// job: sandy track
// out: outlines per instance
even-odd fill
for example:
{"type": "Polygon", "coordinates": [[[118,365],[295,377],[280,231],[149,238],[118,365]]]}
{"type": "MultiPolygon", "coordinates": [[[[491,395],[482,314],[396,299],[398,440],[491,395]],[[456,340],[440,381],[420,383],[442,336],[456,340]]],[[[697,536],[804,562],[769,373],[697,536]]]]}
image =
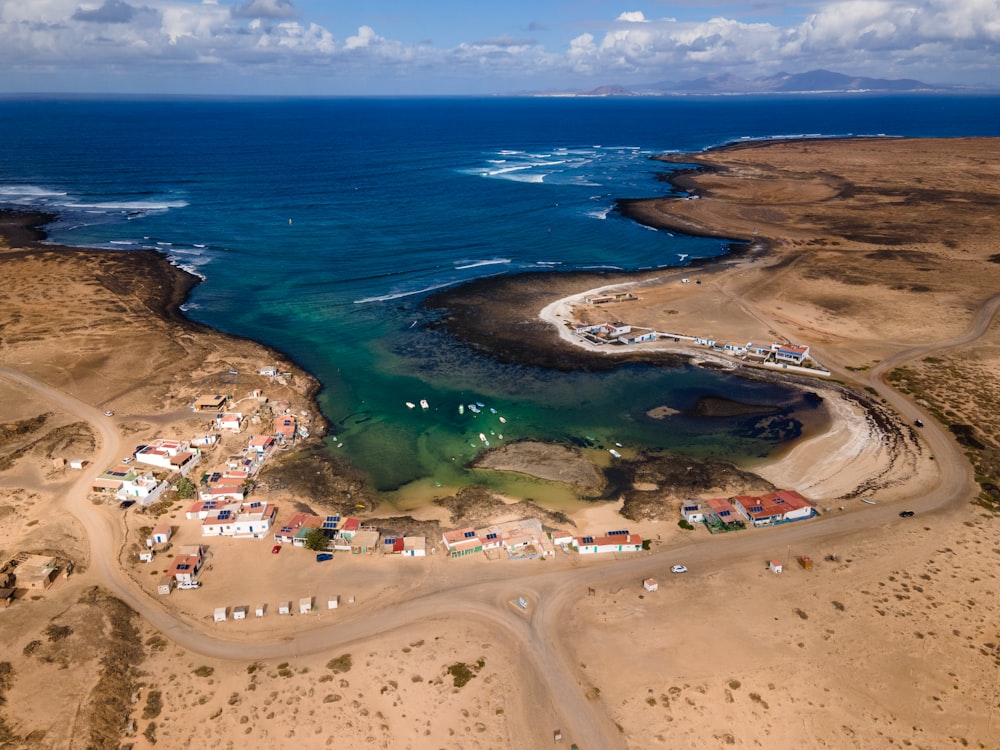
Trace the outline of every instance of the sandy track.
{"type": "MultiPolygon", "coordinates": [[[[860,513],[830,517],[811,524],[795,524],[737,537],[701,539],[669,548],[670,561],[664,561],[665,551],[619,560],[595,561],[570,571],[529,573],[515,580],[496,580],[420,595],[386,611],[366,614],[296,635],[294,639],[250,644],[227,641],[176,619],[171,612],[139,590],[117,566],[114,551],[123,543],[120,530],[86,500],[92,477],[86,472],[66,496],[67,508],[80,520],[90,540],[91,564],[87,573],[133,607],[148,622],[184,648],[206,656],[234,660],[289,658],[326,652],[421,622],[428,624],[458,616],[473,618],[521,643],[537,677],[527,689],[531,700],[551,702],[570,736],[586,739],[589,748],[616,748],[622,741],[607,711],[597,710],[585,693],[585,685],[569,649],[559,638],[560,624],[574,602],[592,586],[609,586],[661,574],[670,562],[682,560],[695,571],[711,571],[720,565],[772,556],[776,550],[821,540],[831,542],[894,523],[896,508],[881,505],[860,513]],[[513,610],[508,601],[525,593],[532,605],[526,615],[513,610]]],[[[922,434],[938,460],[940,479],[909,506],[923,512],[959,507],[968,499],[973,485],[969,469],[961,450],[930,418],[922,434]]],[[[55,406],[91,424],[99,438],[99,448],[92,462],[103,467],[119,457],[121,441],[113,422],[92,406],[14,370],[0,367],[0,377],[38,394],[55,406]]],[[[1000,294],[983,303],[967,333],[952,340],[913,348],[887,359],[869,373],[869,383],[909,420],[920,412],[882,381],[884,374],[905,361],[936,351],[973,342],[985,333],[1000,307],[1000,294]]]]}

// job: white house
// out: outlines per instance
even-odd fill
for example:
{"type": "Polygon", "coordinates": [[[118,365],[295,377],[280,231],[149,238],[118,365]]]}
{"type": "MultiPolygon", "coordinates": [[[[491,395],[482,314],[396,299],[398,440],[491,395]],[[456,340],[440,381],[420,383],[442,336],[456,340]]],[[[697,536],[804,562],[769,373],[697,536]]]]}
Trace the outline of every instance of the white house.
{"type": "Polygon", "coordinates": [[[263,538],[269,533],[276,514],[276,507],[270,506],[265,502],[256,501],[250,503],[236,504],[209,511],[202,524],[202,536],[230,536],[236,538],[249,538],[258,539],[263,538]]]}
{"type": "Polygon", "coordinates": [[[259,374],[266,377],[276,377],[278,373],[278,368],[275,366],[266,366],[259,369],[259,374]]]}
{"type": "Polygon", "coordinates": [[[159,439],[139,449],[134,455],[137,462],[171,471],[179,471],[184,474],[197,464],[201,453],[196,449],[192,450],[189,444],[180,441],[159,439]]]}
{"type": "Polygon", "coordinates": [[[805,346],[788,344],[772,344],[775,361],[800,365],[809,357],[809,347],[805,346]]]}
{"type": "Polygon", "coordinates": [[[647,329],[631,328],[629,332],[617,337],[618,341],[625,344],[634,344],[644,342],[657,340],[658,336],[657,332],[651,329],[647,329]]]}
{"type": "Polygon", "coordinates": [[[585,536],[575,538],[575,544],[580,554],[597,554],[619,552],[639,552],[642,548],[642,537],[636,534],[626,532],[612,532],[602,537],[585,536]]]}
{"type": "Polygon", "coordinates": [[[158,524],[152,529],[151,539],[154,544],[165,544],[169,542],[172,536],[172,527],[168,524],[158,524]]]}
{"type": "Polygon", "coordinates": [[[681,514],[684,519],[691,524],[701,523],[705,522],[705,517],[706,511],[703,505],[694,500],[682,506],[681,514]]]}
{"type": "Polygon", "coordinates": [[[186,554],[189,550],[185,549],[175,557],[171,566],[167,571],[167,575],[175,579],[177,583],[190,583],[194,582],[202,566],[204,558],[199,554],[186,554]]]}
{"type": "Polygon", "coordinates": [[[299,610],[300,614],[307,614],[311,612],[313,607],[313,602],[312,597],[302,597],[299,602],[299,610]]]}
{"type": "Polygon", "coordinates": [[[243,419],[242,413],[236,412],[221,413],[216,417],[215,424],[216,429],[235,433],[239,433],[242,427],[243,419]]]}
{"type": "Polygon", "coordinates": [[[227,620],[228,612],[226,607],[219,607],[214,610],[213,618],[215,622],[223,622],[227,620]]]}
{"type": "Polygon", "coordinates": [[[274,437],[269,435],[254,435],[249,442],[249,450],[259,456],[263,456],[269,453],[274,447],[276,442],[274,437]]]}
{"type": "Polygon", "coordinates": [[[146,506],[150,505],[157,501],[169,487],[169,483],[165,481],[158,481],[151,473],[136,476],[132,475],[123,479],[121,488],[116,492],[116,498],[122,500],[134,498],[138,499],[141,505],[146,506]]]}
{"type": "Polygon", "coordinates": [[[401,554],[405,557],[426,557],[426,539],[422,536],[417,537],[413,536],[408,536],[403,538],[404,547],[401,554]]]}

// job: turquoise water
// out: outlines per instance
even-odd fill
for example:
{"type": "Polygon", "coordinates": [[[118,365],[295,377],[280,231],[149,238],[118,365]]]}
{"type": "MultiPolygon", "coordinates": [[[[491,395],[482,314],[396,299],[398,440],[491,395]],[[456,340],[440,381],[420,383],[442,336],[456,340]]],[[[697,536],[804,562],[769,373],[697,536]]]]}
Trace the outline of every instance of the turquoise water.
{"type": "Polygon", "coordinates": [[[61,243],[109,248],[152,247],[205,278],[186,306],[187,315],[222,330],[253,337],[286,353],[321,379],[321,406],[333,425],[330,448],[367,472],[378,489],[467,484],[484,478],[463,465],[483,448],[480,432],[493,444],[527,437],[608,447],[620,441],[624,450],[669,449],[696,455],[759,457],[780,448],[795,432],[762,433],[754,418],[651,420],[645,411],[660,404],[683,410],[705,394],[782,407],[789,414],[803,406],[796,391],[699,370],[626,366],[608,373],[566,373],[495,363],[432,329],[420,303],[430,291],[493,274],[608,268],[635,269],[674,266],[727,251],[723,242],[649,230],[614,213],[615,199],[663,195],[669,167],[649,157],[667,151],[694,151],[744,138],[872,134],[946,136],[1000,134],[1000,98],[850,96],[680,99],[493,99],[0,101],[0,203],[58,212],[50,237],[61,243]],[[458,404],[486,403],[484,413],[458,415],[458,404]],[[404,405],[427,398],[429,410],[404,405]]]}

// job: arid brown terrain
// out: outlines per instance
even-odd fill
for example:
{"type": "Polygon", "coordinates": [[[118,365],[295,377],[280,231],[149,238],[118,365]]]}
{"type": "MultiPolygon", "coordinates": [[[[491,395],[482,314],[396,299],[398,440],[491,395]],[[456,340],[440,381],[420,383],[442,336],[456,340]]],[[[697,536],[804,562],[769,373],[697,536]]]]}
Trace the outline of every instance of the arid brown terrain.
{"type": "MultiPolygon", "coordinates": [[[[439,296],[434,304],[455,306],[449,328],[490,352],[515,358],[519,352],[476,326],[476,306],[491,305],[504,329],[543,332],[551,366],[613,366],[608,355],[578,348],[558,335],[570,321],[607,316],[644,326],[746,339],[801,341],[856,397],[833,403],[831,438],[807,441],[771,466],[750,467],[768,483],[824,472],[809,492],[822,500],[823,519],[711,537],[648,513],[644,498],[674,498],[670,484],[691,468],[667,464],[637,473],[631,491],[549,523],[599,531],[627,526],[652,542],[650,554],[602,560],[561,553],[546,561],[430,557],[410,561],[349,555],[318,566],[293,548],[272,556],[269,541],[212,540],[213,568],[206,588],[157,597],[148,592],[167,564],[135,562],[137,538],[151,517],[77,499],[95,465],[73,473],[59,458],[114,459],[107,452],[155,434],[182,438],[205,423],[187,405],[199,393],[259,387],[251,372],[281,355],[191,324],[176,312],[190,281],[154,254],[88,252],[35,245],[31,233],[13,232],[0,253],[5,282],[0,300],[0,565],[27,552],[55,558],[62,567],[51,588],[20,592],[0,617],[0,747],[25,748],[277,747],[550,748],[556,727],[581,748],[994,748],[998,734],[997,562],[1000,528],[995,517],[1000,442],[993,420],[1000,403],[1000,327],[995,321],[1000,285],[1000,140],[868,140],[756,143],[673,159],[707,168],[680,178],[698,198],[629,202],[621,210],[650,225],[744,240],[753,248],[711,265],[635,277],[534,277],[527,284],[505,279],[439,296]],[[212,607],[296,598],[311,593],[358,597],[335,613],[213,624],[212,607]],[[628,287],[639,299],[595,309],[573,295],[608,284],[628,287]],[[845,495],[873,471],[877,507],[845,495]],[[857,453],[849,464],[823,463],[846,445],[857,453]],[[863,414],[888,414],[887,423],[868,425],[863,414]],[[781,576],[768,572],[767,560],[785,562],[781,576]],[[647,575],[659,579],[659,591],[642,589],[647,575]],[[677,562],[691,572],[670,575],[677,562]],[[527,611],[510,603],[524,595],[527,611]]],[[[311,464],[300,457],[261,482],[281,508],[344,499],[335,466],[324,465],[317,485],[306,482],[311,464]]],[[[457,507],[523,513],[517,499],[455,498],[419,512],[421,523],[454,522],[457,507]]],[[[566,481],[554,456],[530,444],[493,460],[500,471],[540,462],[550,481],[566,481]]],[[[318,425],[311,377],[282,361],[295,375],[275,397],[290,398],[318,425]]],[[[182,503],[171,502],[158,518],[177,527],[179,543],[198,541],[197,528],[186,530],[182,503]]],[[[666,348],[639,351],[648,362],[702,355],[665,341],[666,348]]],[[[572,480],[597,491],[599,478],[578,465],[572,480]]]]}

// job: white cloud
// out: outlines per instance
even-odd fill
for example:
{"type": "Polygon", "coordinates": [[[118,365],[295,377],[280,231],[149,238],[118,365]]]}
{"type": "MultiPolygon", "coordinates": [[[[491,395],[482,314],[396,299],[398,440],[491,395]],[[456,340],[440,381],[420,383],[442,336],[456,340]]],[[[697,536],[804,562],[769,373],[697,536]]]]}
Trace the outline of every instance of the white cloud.
{"type": "Polygon", "coordinates": [[[643,11],[628,11],[620,14],[616,20],[621,22],[638,23],[645,23],[646,21],[643,11]]]}
{"type": "MultiPolygon", "coordinates": [[[[442,49],[421,40],[411,43],[384,37],[368,24],[338,39],[334,32],[303,17],[290,0],[39,0],[0,0],[0,65],[8,72],[58,76],[61,69],[104,81],[103,73],[129,71],[137,75],[185,76],[193,63],[218,78],[260,70],[293,79],[318,68],[329,71],[329,90],[335,90],[338,70],[383,83],[394,78],[432,82],[436,77],[495,82],[495,89],[536,86],[542,75],[569,85],[589,82],[645,82],[694,76],[726,70],[748,75],[826,67],[873,75],[987,78],[1000,68],[1000,0],[830,0],[789,24],[747,22],[739,18],[719,17],[695,21],[648,17],[641,11],[625,11],[592,32],[579,33],[558,49],[546,49],[532,39],[518,39],[502,32],[442,49]]],[[[430,28],[414,35],[421,39],[435,34],[430,28]]]]}

